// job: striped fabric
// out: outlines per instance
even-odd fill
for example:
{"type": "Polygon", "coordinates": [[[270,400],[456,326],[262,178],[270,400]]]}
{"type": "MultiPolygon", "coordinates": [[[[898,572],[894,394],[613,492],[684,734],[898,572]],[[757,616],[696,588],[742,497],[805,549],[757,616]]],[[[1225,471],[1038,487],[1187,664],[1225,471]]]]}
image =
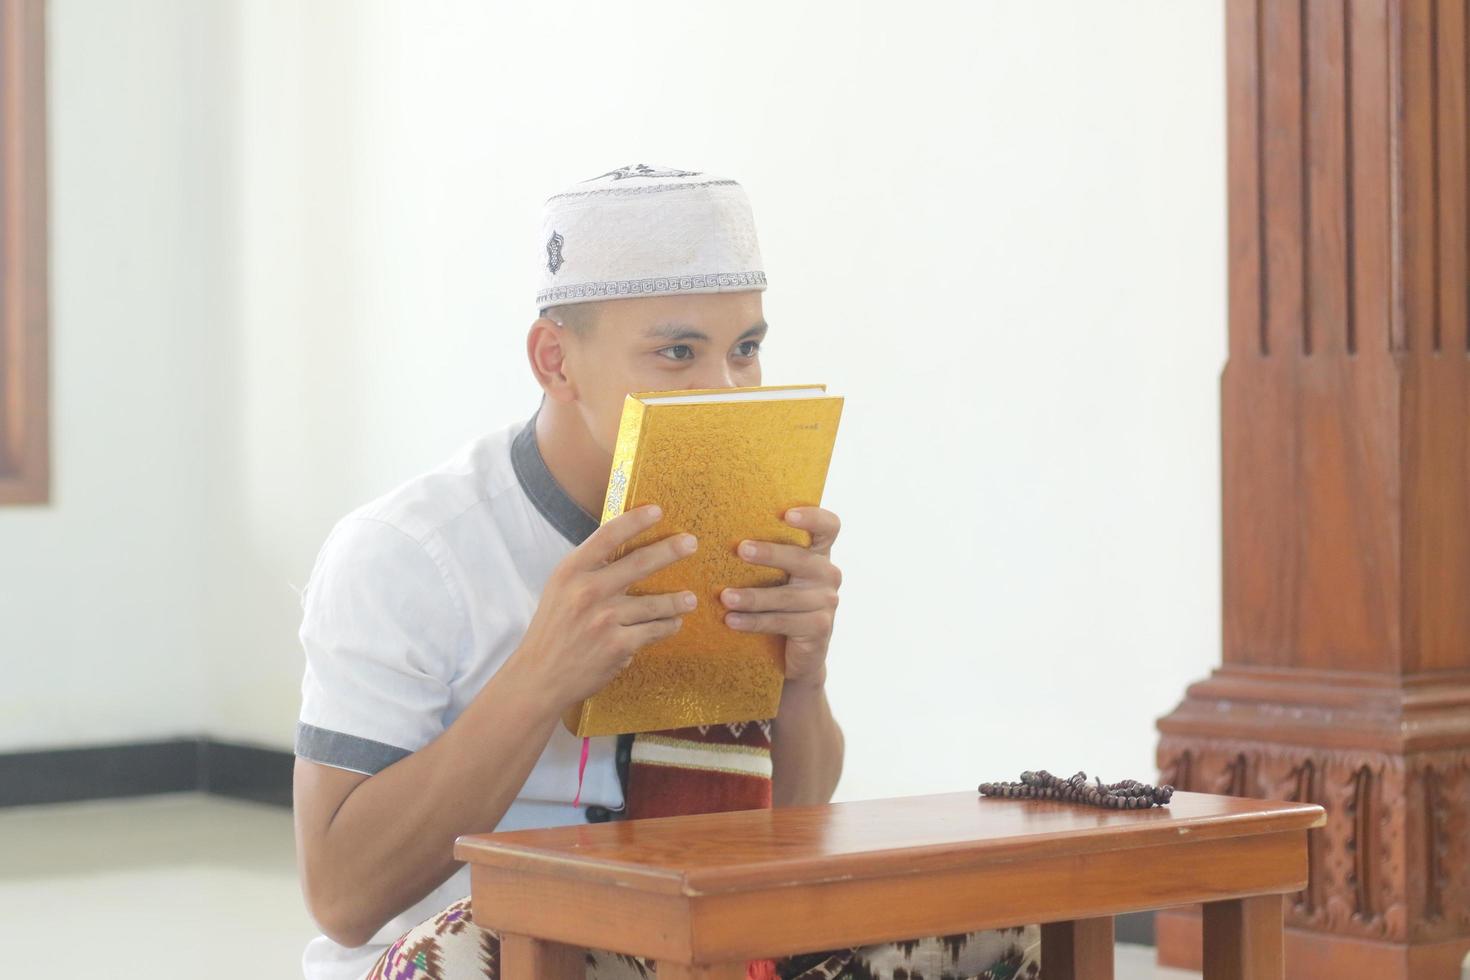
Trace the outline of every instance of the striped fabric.
{"type": "Polygon", "coordinates": [[[771,723],[765,720],[721,725],[701,726],[638,734],[633,737],[627,791],[627,819],[766,808],[772,805],[771,723]]]}

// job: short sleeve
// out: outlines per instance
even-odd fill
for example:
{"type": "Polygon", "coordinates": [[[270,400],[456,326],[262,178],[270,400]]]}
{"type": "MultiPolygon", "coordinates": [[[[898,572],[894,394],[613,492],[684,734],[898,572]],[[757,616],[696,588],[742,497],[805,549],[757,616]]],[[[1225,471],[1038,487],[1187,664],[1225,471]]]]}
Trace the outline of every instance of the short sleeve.
{"type": "Polygon", "coordinates": [[[300,720],[296,735],[295,755],[318,763],[368,774],[375,773],[428,744],[444,730],[459,653],[465,644],[466,617],[442,569],[421,543],[390,523],[351,516],[337,525],[319,554],[304,595],[300,637],[306,659],[300,720]]]}

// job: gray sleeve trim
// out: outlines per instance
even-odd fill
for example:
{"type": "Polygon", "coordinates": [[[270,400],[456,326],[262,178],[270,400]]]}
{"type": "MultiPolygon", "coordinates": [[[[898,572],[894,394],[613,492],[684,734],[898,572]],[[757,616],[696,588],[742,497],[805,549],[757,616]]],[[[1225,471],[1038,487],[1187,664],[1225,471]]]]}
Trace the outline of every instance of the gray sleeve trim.
{"type": "Polygon", "coordinates": [[[314,762],[371,776],[410,755],[410,751],[399,747],[298,722],[294,747],[295,755],[314,762]]]}

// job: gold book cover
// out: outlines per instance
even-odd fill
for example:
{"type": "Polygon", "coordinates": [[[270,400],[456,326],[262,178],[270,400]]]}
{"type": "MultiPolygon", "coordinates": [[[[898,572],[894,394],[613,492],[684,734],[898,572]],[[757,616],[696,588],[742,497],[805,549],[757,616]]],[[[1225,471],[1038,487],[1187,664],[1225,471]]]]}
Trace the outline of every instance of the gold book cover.
{"type": "Polygon", "coordinates": [[[842,397],[828,395],[824,384],[634,393],[625,400],[601,522],[644,504],[659,504],[665,515],[657,525],[630,541],[617,556],[673,534],[688,532],[699,538],[695,554],[636,583],[630,595],[693,591],[700,601],[677,634],[638,650],[629,665],[602,690],[566,711],[562,721],[574,735],[587,737],[771,718],[777,714],[784,677],[784,637],[736,631],[723,623],[722,589],[784,584],[786,572],[745,562],[736,552],[740,541],[748,539],[810,545],[810,533],[786,523],[782,517],[791,507],[820,505],[843,403],[842,397]]]}

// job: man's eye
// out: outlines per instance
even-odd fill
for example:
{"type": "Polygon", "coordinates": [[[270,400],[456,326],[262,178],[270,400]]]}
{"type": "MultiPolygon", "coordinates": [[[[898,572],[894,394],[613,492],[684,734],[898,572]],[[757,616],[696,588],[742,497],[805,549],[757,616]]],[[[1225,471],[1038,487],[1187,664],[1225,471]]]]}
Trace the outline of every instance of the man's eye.
{"type": "Polygon", "coordinates": [[[758,355],[761,348],[761,341],[750,340],[740,344],[737,349],[742,357],[750,358],[758,355]]]}
{"type": "Polygon", "coordinates": [[[685,344],[680,344],[660,349],[657,353],[672,360],[685,360],[692,359],[694,352],[692,346],[685,344]]]}

